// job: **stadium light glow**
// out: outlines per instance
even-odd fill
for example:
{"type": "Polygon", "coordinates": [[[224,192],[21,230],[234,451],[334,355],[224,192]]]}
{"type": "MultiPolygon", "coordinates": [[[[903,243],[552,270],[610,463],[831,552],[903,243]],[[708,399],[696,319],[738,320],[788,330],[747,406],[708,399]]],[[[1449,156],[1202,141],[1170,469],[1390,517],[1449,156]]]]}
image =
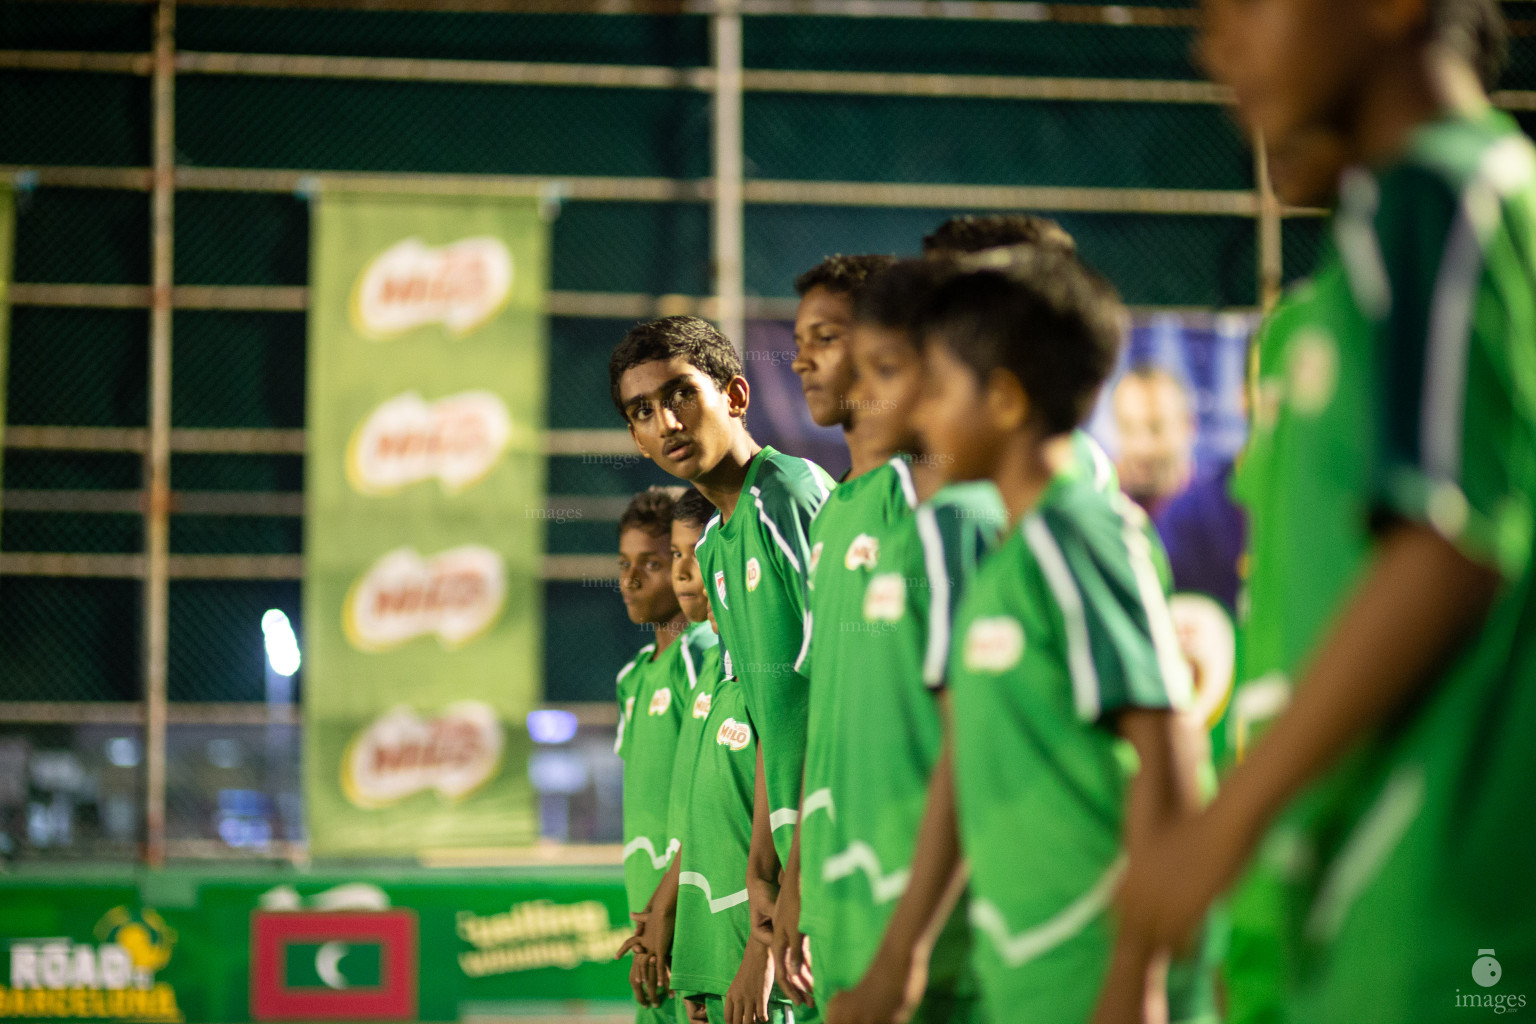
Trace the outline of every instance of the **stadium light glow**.
{"type": "Polygon", "coordinates": [[[561,744],[570,741],[577,734],[578,724],[576,715],[568,711],[547,709],[531,711],[528,715],[526,721],[530,737],[538,744],[561,744]]]}
{"type": "Polygon", "coordinates": [[[295,674],[301,663],[301,654],[295,634],[285,613],[277,609],[270,609],[264,613],[261,622],[267,658],[272,670],[279,675],[289,677],[295,674]]]}

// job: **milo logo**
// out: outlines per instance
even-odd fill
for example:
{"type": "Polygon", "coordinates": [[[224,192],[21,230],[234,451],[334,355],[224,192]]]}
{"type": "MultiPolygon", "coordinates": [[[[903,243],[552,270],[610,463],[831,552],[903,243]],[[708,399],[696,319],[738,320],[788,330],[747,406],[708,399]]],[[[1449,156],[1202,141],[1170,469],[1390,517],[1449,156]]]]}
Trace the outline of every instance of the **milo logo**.
{"type": "Polygon", "coordinates": [[[967,630],[963,652],[964,665],[969,669],[981,672],[1000,673],[1019,663],[1024,650],[1025,640],[1022,624],[1007,615],[976,619],[967,630]]]}
{"type": "Polygon", "coordinates": [[[512,418],[502,399],[490,391],[471,390],[429,403],[414,391],[399,395],[377,406],[354,431],[346,450],[346,476],[353,489],[364,494],[388,494],[420,481],[437,479],[445,493],[459,493],[489,474],[511,443],[513,430],[512,418]]]}
{"type": "Polygon", "coordinates": [[[900,573],[883,573],[872,577],[866,589],[862,608],[864,620],[872,622],[895,622],[900,620],[905,606],[905,583],[900,573]]]}
{"type": "Polygon", "coordinates": [[[422,326],[440,322],[455,336],[465,336],[489,321],[509,301],[513,279],[513,259],[506,245],[494,236],[465,238],[441,247],[430,247],[418,238],[403,239],[370,261],[354,285],[351,304],[351,322],[360,335],[381,341],[422,326]]]}
{"type": "Polygon", "coordinates": [[[692,716],[696,719],[703,719],[707,717],[711,708],[712,702],[712,697],[710,693],[706,692],[701,692],[695,699],[692,708],[692,716]]]}
{"type": "Polygon", "coordinates": [[[499,770],[504,743],[503,730],[495,710],[481,701],[459,701],[448,705],[437,715],[424,718],[407,705],[397,706],[358,732],[349,743],[341,763],[342,790],[354,805],[365,808],[387,806],[423,790],[434,790],[447,801],[462,798],[489,780],[499,770]]]}
{"type": "Polygon", "coordinates": [[[761,579],[761,570],[759,561],[755,557],[749,559],[746,565],[745,572],[745,580],[748,592],[755,591],[761,579]]]}
{"type": "Polygon", "coordinates": [[[344,628],[349,641],[361,651],[380,651],[396,647],[420,636],[435,635],[444,647],[453,648],[466,644],[494,624],[501,613],[506,597],[505,569],[500,555],[490,548],[466,544],[425,559],[409,546],[384,554],[351,589],[344,604],[344,628]]]}
{"type": "Polygon", "coordinates": [[[808,567],[808,572],[813,575],[819,563],[822,555],[824,546],[824,542],[818,541],[812,548],[810,553],[808,567]]]}
{"type": "Polygon", "coordinates": [[[747,723],[737,721],[729,717],[721,726],[717,734],[717,743],[735,751],[744,750],[752,741],[752,733],[750,727],[747,723]]]}
{"type": "Polygon", "coordinates": [[[659,716],[665,714],[671,705],[672,692],[669,688],[664,686],[654,692],[648,705],[648,714],[652,716],[659,716]]]}
{"type": "Polygon", "coordinates": [[[878,559],[879,545],[878,539],[868,534],[859,534],[850,544],[845,554],[844,562],[845,568],[851,571],[856,570],[862,566],[871,570],[875,568],[878,559]]]}

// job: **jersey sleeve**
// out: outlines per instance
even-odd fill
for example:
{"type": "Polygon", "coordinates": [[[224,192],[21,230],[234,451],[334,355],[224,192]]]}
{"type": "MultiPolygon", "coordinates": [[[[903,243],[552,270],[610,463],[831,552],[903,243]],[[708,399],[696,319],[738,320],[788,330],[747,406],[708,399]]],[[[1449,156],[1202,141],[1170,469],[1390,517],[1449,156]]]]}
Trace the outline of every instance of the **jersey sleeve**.
{"type": "Polygon", "coordinates": [[[753,487],[751,496],[756,506],[759,524],[765,535],[764,546],[780,579],[786,584],[785,590],[796,614],[803,619],[808,607],[808,586],[811,550],[811,525],[825,500],[826,492],[819,493],[809,487],[774,486],[770,481],[765,487],[753,487]]]}
{"type": "Polygon", "coordinates": [[[1191,698],[1191,678],[1177,642],[1164,591],[1153,562],[1150,542],[1137,519],[1140,510],[1123,500],[1117,510],[1118,524],[1103,536],[1091,535],[1050,510],[1025,518],[1024,534],[1052,602],[1059,611],[1075,708],[1081,720],[1098,723],[1126,709],[1177,709],[1187,706],[1191,698]]]}
{"type": "Polygon", "coordinates": [[[930,689],[943,689],[952,643],[952,629],[965,581],[969,579],[980,560],[982,549],[981,531],[975,518],[966,518],[961,509],[950,505],[936,507],[924,504],[916,511],[916,525],[928,598],[927,620],[924,624],[926,636],[923,647],[923,683],[930,689]]]}
{"type": "Polygon", "coordinates": [[[616,697],[618,708],[618,719],[614,747],[614,753],[622,757],[626,755],[624,747],[628,728],[632,715],[636,690],[633,676],[643,652],[623,667],[616,675],[616,697]]]}
{"type": "MultiPolygon", "coordinates": [[[[1530,276],[1532,170],[1528,144],[1512,138],[1493,144],[1463,185],[1430,167],[1407,164],[1384,177],[1370,231],[1380,263],[1379,287],[1384,289],[1373,309],[1378,335],[1376,408],[1379,452],[1370,509],[1377,523],[1395,517],[1428,526],[1458,546],[1468,557],[1514,576],[1529,562],[1533,513],[1526,491],[1536,452],[1533,448],[1536,301],[1530,276]]],[[[1363,271],[1347,260],[1355,293],[1363,271]]]]}

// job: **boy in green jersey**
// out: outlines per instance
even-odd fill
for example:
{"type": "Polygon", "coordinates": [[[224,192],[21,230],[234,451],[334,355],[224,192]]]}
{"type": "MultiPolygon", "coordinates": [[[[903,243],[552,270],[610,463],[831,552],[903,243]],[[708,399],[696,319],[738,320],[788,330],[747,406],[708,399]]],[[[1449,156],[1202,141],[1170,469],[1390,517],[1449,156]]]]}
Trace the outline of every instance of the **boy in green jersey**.
{"type": "Polygon", "coordinates": [[[1306,889],[1293,923],[1277,923],[1297,966],[1288,1009],[1295,1020],[1462,1020],[1468,1007],[1503,1011],[1529,996],[1536,973],[1536,863],[1529,855],[1536,790],[1536,746],[1526,734],[1536,708],[1536,600],[1532,594],[1532,510],[1536,505],[1536,160],[1513,122],[1489,108],[1464,49],[1447,41],[1498,28],[1497,12],[1474,0],[1375,0],[1342,6],[1301,0],[1214,4],[1204,47],[1215,75],[1235,87],[1243,118],[1252,130],[1280,140],[1319,127],[1338,133],[1353,167],[1342,179],[1332,255],[1316,276],[1306,331],[1289,331],[1283,359],[1261,369],[1261,402],[1270,402],[1240,485],[1259,526],[1248,628],[1255,651],[1269,651],[1277,684],[1295,684],[1289,705],[1246,754],[1211,807],[1136,856],[1121,899],[1127,922],[1153,942],[1175,942],[1208,901],[1231,882],[1256,848],[1267,850],[1283,832],[1306,889]]]}
{"type": "MultiPolygon", "coordinates": [[[[1073,435],[1116,360],[1125,314],[1110,286],[1065,253],[1025,248],[952,278],[939,288],[924,316],[925,389],[915,417],[926,455],[939,458],[947,480],[991,480],[999,491],[1011,527],[969,583],[955,616],[947,669],[953,710],[946,747],[935,766],[933,807],[925,816],[908,892],[892,919],[891,931],[919,932],[907,905],[941,906],[932,896],[961,877],[961,847],[969,864],[973,958],[988,1012],[996,1020],[1081,1022],[1092,1014],[1103,987],[1102,1014],[1128,1007],[1177,1021],[1208,1019],[1213,1013],[1209,977],[1192,970],[1168,986],[1166,959],[1118,934],[1105,912],[1125,851],[1199,803],[1200,774],[1193,733],[1178,711],[1189,698],[1188,670],[1180,655],[1142,517],[1122,495],[1102,492],[1074,450],[1073,435]]],[[[889,965],[898,972],[922,967],[921,957],[889,965]]]]}
{"type": "MultiPolygon", "coordinates": [[[[755,761],[749,719],[738,682],[723,675],[720,645],[706,653],[680,736],[669,813],[669,830],[678,847],[676,884],[672,890],[675,937],[672,946],[671,985],[687,1002],[691,1019],[702,1014],[712,1022],[783,1019],[784,1003],[769,999],[772,985],[767,947],[750,939],[750,920],[744,883],[751,831],[755,761]]],[[[692,621],[709,619],[709,602],[693,550],[715,508],[695,489],[678,502],[672,526],[673,582],[678,598],[692,621]]]]}
{"type": "Polygon", "coordinates": [[[755,928],[769,934],[783,858],[787,855],[798,811],[808,707],[808,683],[797,667],[805,642],[806,572],[810,559],[809,524],[834,484],[819,466],[756,444],[744,425],[750,391],[731,343],[707,322],[694,317],[668,317],[632,328],[610,358],[610,392],[640,451],[674,476],[690,481],[718,509],[695,550],[722,638],[750,710],[757,760],[751,856],[747,876],[755,928]]]}
{"type": "MultiPolygon", "coordinates": [[[[706,626],[689,625],[672,587],[670,547],[673,507],[683,488],[651,488],[635,496],[618,522],[620,590],[631,621],[652,628],[654,641],[645,645],[617,675],[617,692],[620,715],[614,751],[624,759],[623,800],[625,886],[631,914],[643,912],[675,852],[668,840],[668,804],[679,729],[689,693],[686,685],[714,638],[706,626]]],[[[638,1021],[674,1021],[675,1013],[642,1005],[636,1016],[638,1021]]]]}
{"type": "Polygon", "coordinates": [[[817,426],[842,428],[850,451],[850,469],[841,480],[850,480],[885,462],[878,453],[866,453],[859,441],[856,426],[856,408],[847,396],[853,381],[853,366],[850,351],[853,299],[857,290],[870,276],[895,262],[894,257],[882,255],[838,255],[830,256],[795,279],[794,287],[799,299],[794,325],[795,359],[790,366],[799,378],[809,414],[817,426]]]}

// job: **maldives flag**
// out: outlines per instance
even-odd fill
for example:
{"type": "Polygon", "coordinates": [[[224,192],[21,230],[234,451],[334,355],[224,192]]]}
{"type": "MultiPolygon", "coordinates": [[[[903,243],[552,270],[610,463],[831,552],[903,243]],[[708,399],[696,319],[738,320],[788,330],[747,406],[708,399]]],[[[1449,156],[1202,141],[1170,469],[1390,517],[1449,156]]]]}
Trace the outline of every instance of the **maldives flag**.
{"type": "Polygon", "coordinates": [[[415,1020],[418,1008],[419,962],[418,918],[412,909],[374,912],[255,911],[252,916],[250,1001],[252,1018],[259,1021],[310,1020],[415,1020]]]}

